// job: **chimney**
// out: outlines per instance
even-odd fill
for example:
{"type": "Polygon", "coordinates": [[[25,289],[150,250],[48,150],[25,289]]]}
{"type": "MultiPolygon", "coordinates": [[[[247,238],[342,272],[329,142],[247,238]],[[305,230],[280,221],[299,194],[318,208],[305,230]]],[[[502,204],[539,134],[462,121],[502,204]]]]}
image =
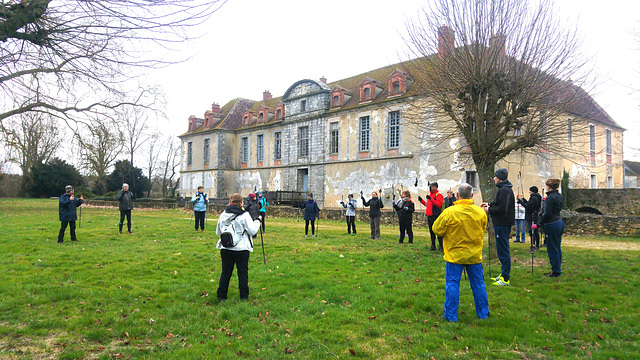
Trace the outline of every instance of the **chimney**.
{"type": "Polygon", "coordinates": [[[491,49],[497,49],[500,55],[506,55],[506,36],[501,34],[497,34],[493,36],[490,39],[489,45],[491,49]]]}
{"type": "Polygon", "coordinates": [[[263,93],[263,101],[265,101],[272,98],[272,97],[271,93],[267,90],[266,89],[263,93]]]}
{"type": "Polygon", "coordinates": [[[327,79],[323,76],[319,79],[322,83],[327,84],[327,79]]]}
{"type": "Polygon", "coordinates": [[[441,58],[449,53],[453,50],[455,42],[455,34],[454,30],[445,25],[438,28],[438,57],[441,58]]]}
{"type": "Polygon", "coordinates": [[[220,108],[219,104],[215,103],[213,103],[212,106],[212,112],[215,116],[216,115],[220,113],[220,108]]]}

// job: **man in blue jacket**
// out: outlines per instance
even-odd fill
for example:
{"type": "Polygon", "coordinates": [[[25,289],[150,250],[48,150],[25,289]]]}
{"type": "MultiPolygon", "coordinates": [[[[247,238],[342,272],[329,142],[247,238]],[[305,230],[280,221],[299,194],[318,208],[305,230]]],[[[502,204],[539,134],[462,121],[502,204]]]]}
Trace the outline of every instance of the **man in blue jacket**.
{"type": "Polygon", "coordinates": [[[209,199],[207,198],[207,194],[203,192],[204,190],[203,186],[198,186],[197,191],[193,196],[191,200],[193,204],[194,213],[195,221],[195,231],[197,232],[200,227],[201,232],[204,232],[205,222],[205,217],[207,209],[207,204],[209,203],[209,199]]]}
{"type": "Polygon", "coordinates": [[[64,234],[68,225],[70,230],[71,241],[77,241],[75,229],[76,229],[76,223],[77,217],[76,208],[80,206],[83,202],[83,196],[81,195],[79,199],[74,196],[74,188],[70,185],[65,186],[65,193],[59,197],[59,219],[61,222],[61,226],[58,237],[58,243],[63,243],[64,234]]]}

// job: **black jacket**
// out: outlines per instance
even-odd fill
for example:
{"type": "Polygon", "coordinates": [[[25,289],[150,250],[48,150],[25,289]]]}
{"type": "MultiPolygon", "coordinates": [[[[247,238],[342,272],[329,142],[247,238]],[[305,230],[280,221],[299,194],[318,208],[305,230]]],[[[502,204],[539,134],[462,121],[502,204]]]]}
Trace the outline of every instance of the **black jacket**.
{"type": "Polygon", "coordinates": [[[444,197],[443,205],[443,209],[445,209],[451,206],[453,206],[455,201],[456,201],[456,197],[454,196],[450,197],[452,198],[446,197],[444,197]]]}
{"type": "Polygon", "coordinates": [[[304,220],[306,220],[315,221],[318,217],[319,219],[319,208],[315,200],[311,199],[313,200],[308,200],[300,204],[301,208],[305,209],[304,214],[304,220]]]}
{"type": "Polygon", "coordinates": [[[84,201],[77,198],[73,199],[75,200],[70,200],[70,195],[65,193],[59,197],[59,221],[77,221],[77,215],[76,208],[80,206],[84,201]]]}
{"type": "Polygon", "coordinates": [[[130,191],[128,191],[120,190],[117,195],[117,199],[119,202],[119,210],[131,210],[133,207],[133,200],[136,196],[130,191]]]}
{"type": "Polygon", "coordinates": [[[489,212],[494,226],[513,226],[515,223],[515,198],[512,189],[512,185],[507,179],[496,184],[498,188],[494,201],[490,203],[489,212]]]}
{"type": "Polygon", "coordinates": [[[260,206],[258,201],[256,200],[252,200],[249,198],[245,200],[244,208],[251,216],[253,220],[254,220],[258,219],[259,215],[259,208],[260,206]]]}
{"type": "Polygon", "coordinates": [[[369,216],[372,217],[379,217],[381,214],[380,209],[384,207],[382,200],[378,197],[379,198],[372,198],[368,201],[367,202],[363,196],[361,197],[364,206],[368,206],[369,208],[369,216]]]}
{"type": "Polygon", "coordinates": [[[543,208],[540,217],[540,224],[548,224],[556,222],[562,220],[560,214],[564,202],[562,194],[559,193],[558,190],[552,190],[547,193],[547,196],[543,204],[543,208]]]}
{"type": "Polygon", "coordinates": [[[542,201],[541,195],[538,193],[532,193],[529,200],[523,199],[519,199],[518,201],[521,205],[525,207],[525,220],[534,223],[538,223],[539,217],[538,215],[540,210],[540,206],[542,201]]]}
{"type": "Polygon", "coordinates": [[[411,199],[409,198],[410,199],[400,201],[398,205],[394,203],[393,206],[394,210],[396,210],[400,219],[412,218],[413,214],[415,210],[415,205],[411,199]]]}

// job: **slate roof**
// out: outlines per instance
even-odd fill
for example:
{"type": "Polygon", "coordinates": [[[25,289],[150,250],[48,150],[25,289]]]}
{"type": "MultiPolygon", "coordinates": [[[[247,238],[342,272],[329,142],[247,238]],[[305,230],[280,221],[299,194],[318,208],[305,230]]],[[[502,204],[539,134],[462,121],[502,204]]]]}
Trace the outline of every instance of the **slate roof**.
{"type": "Polygon", "coordinates": [[[637,162],[625,160],[623,162],[626,168],[625,175],[634,176],[640,176],[640,162],[637,162]]]}

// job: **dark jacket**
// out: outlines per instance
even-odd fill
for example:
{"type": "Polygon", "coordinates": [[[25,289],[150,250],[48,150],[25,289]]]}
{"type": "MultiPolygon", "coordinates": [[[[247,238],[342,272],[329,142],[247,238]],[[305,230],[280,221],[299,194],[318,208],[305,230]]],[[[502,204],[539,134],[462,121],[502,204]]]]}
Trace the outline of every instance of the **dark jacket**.
{"type": "Polygon", "coordinates": [[[117,199],[119,202],[119,210],[132,210],[133,206],[133,200],[136,196],[130,191],[128,191],[120,190],[117,195],[117,199]]]}
{"type": "Polygon", "coordinates": [[[367,202],[363,196],[361,197],[364,206],[368,206],[369,208],[369,216],[372,217],[379,217],[381,214],[380,210],[384,207],[382,200],[378,197],[379,198],[372,198],[368,201],[367,202]]]}
{"type": "Polygon", "coordinates": [[[496,184],[498,188],[494,201],[490,203],[489,212],[494,226],[513,226],[515,223],[515,198],[512,189],[512,185],[507,179],[496,184]]]}
{"type": "Polygon", "coordinates": [[[401,200],[398,205],[394,203],[393,206],[394,210],[396,210],[400,219],[412,219],[413,214],[415,210],[415,205],[413,201],[409,198],[406,200],[401,200]]]}
{"type": "Polygon", "coordinates": [[[533,193],[528,200],[524,199],[520,199],[517,201],[525,207],[525,220],[534,223],[538,223],[539,217],[538,215],[540,210],[540,206],[542,201],[541,195],[538,193],[533,193]]]}
{"type": "Polygon", "coordinates": [[[304,209],[305,209],[304,214],[304,220],[310,220],[312,221],[317,220],[315,219],[319,217],[319,208],[316,202],[312,199],[313,200],[308,200],[302,203],[301,203],[300,207],[304,209]]]}
{"type": "Polygon", "coordinates": [[[259,211],[260,203],[256,200],[252,200],[248,197],[245,201],[244,208],[250,214],[252,219],[254,220],[258,218],[260,214],[259,215],[259,211]]]}
{"type": "Polygon", "coordinates": [[[84,201],[77,198],[73,200],[70,199],[70,195],[65,193],[59,197],[59,221],[76,221],[77,217],[76,208],[80,206],[84,201]]]}
{"type": "Polygon", "coordinates": [[[558,190],[552,190],[547,192],[547,196],[543,204],[542,214],[540,216],[540,224],[548,224],[556,222],[562,220],[560,214],[561,208],[562,210],[564,200],[562,194],[559,193],[558,190]]]}
{"type": "Polygon", "coordinates": [[[446,197],[444,197],[443,208],[444,209],[449,208],[447,207],[453,206],[455,201],[457,201],[457,200],[455,196],[450,197],[452,198],[446,197]]]}

